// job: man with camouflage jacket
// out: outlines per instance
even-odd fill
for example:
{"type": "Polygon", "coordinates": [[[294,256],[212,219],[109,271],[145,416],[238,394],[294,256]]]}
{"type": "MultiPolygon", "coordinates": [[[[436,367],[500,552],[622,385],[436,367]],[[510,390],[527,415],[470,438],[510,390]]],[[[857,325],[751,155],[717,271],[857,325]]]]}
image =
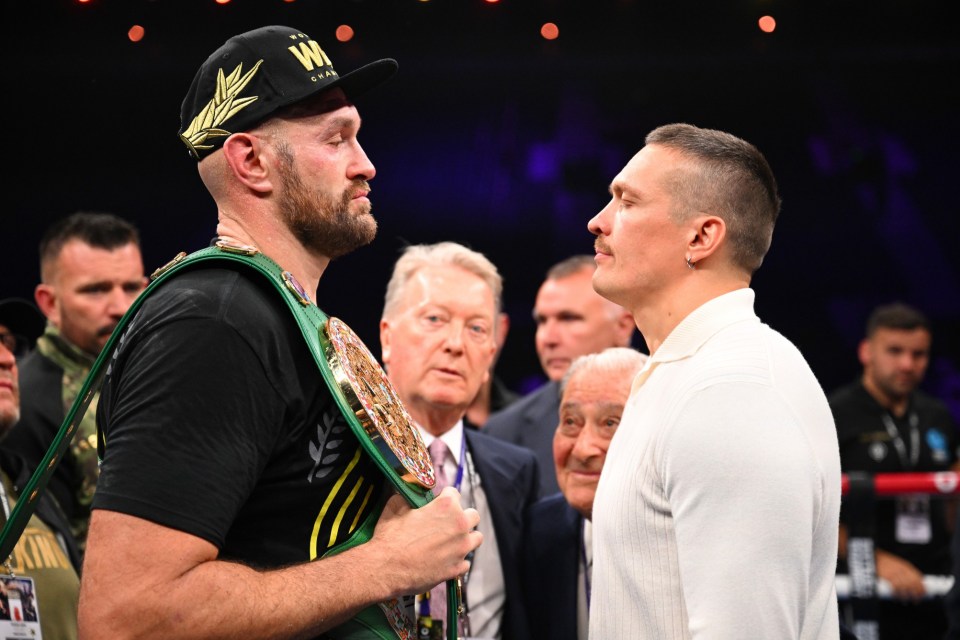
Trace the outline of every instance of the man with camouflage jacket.
{"type": "MultiPolygon", "coordinates": [[[[55,222],[47,229],[40,243],[41,282],[35,289],[35,300],[47,319],[46,331],[37,341],[36,349],[20,363],[22,418],[5,439],[5,445],[21,454],[34,469],[42,460],[81,388],[96,358],[120,319],[145,286],[138,230],[130,223],[112,214],[79,212],[55,222]]],[[[95,396],[64,458],[51,478],[48,487],[65,511],[78,544],[83,549],[90,515],[90,507],[98,477],[95,416],[98,397],[95,396]]]]}

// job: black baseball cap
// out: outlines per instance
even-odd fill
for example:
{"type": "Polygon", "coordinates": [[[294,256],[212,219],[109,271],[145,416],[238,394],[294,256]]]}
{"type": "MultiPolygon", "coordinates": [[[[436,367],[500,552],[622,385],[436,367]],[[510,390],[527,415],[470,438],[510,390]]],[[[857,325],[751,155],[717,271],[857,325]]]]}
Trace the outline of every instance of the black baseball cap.
{"type": "Polygon", "coordinates": [[[277,110],[334,87],[340,87],[351,100],[389,79],[398,69],[397,61],[390,59],[380,59],[341,76],[336,72],[331,61],[319,44],[300,30],[285,26],[274,25],[259,28],[230,38],[205,61],[198,71],[182,104],[179,135],[195,159],[200,160],[221,147],[225,139],[233,133],[248,130],[266,119],[277,110]]]}
{"type": "Polygon", "coordinates": [[[45,330],[46,320],[39,310],[33,303],[21,298],[7,298],[0,301],[0,324],[4,325],[10,332],[27,338],[32,344],[45,330]]]}

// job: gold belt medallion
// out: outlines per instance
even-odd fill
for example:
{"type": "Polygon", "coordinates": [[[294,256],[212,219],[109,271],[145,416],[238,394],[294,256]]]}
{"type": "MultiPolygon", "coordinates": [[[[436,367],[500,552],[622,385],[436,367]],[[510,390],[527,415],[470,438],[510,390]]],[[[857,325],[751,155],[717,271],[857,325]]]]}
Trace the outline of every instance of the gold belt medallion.
{"type": "Polygon", "coordinates": [[[431,490],[435,484],[433,465],[423,441],[410,416],[382,368],[363,342],[343,321],[330,316],[326,324],[328,340],[325,354],[340,388],[367,434],[390,465],[405,482],[417,484],[431,490]]]}

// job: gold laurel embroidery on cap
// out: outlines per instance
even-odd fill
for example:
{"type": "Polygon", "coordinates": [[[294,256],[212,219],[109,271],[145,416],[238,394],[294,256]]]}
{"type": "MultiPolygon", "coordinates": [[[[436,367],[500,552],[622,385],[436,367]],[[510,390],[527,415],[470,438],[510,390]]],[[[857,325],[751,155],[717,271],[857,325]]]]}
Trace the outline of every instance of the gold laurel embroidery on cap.
{"type": "Polygon", "coordinates": [[[242,63],[237,66],[229,75],[225,76],[222,68],[218,70],[216,91],[213,98],[192,121],[190,125],[180,136],[194,157],[199,158],[199,150],[208,150],[213,148],[213,144],[203,144],[212,138],[229,136],[231,132],[218,127],[251,103],[257,100],[259,96],[251,96],[237,99],[238,94],[245,88],[258,70],[264,60],[260,59],[251,70],[242,75],[242,63]]]}

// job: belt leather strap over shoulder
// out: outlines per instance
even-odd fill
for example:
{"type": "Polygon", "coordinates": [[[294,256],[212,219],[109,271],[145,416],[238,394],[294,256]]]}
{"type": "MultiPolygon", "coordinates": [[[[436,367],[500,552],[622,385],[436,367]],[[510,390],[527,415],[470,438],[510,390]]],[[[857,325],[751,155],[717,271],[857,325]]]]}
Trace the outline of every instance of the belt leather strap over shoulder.
{"type": "MultiPolygon", "coordinates": [[[[266,277],[282,297],[297,322],[306,343],[338,407],[366,453],[372,458],[394,488],[415,509],[433,500],[433,468],[422,441],[379,365],[363,344],[342,321],[330,318],[311,301],[306,293],[291,275],[255,248],[221,243],[190,254],[182,253],[154,273],[150,284],[134,302],[121,320],[98,357],[45,456],[25,486],[0,535],[0,559],[9,557],[36,506],[37,500],[63,456],[96,391],[101,387],[107,364],[118,345],[127,324],[150,294],[176,273],[191,265],[214,260],[243,264],[266,277]]],[[[382,605],[368,607],[347,623],[327,633],[327,638],[344,639],[377,637],[389,640],[414,636],[389,623],[390,609],[382,605]]],[[[371,538],[383,506],[382,501],[347,540],[323,554],[329,556],[366,542],[371,538]]],[[[458,611],[462,605],[457,581],[451,580],[447,584],[449,606],[445,629],[448,640],[456,640],[458,611]]],[[[101,431],[98,436],[98,454],[102,459],[105,443],[101,431]]]]}

